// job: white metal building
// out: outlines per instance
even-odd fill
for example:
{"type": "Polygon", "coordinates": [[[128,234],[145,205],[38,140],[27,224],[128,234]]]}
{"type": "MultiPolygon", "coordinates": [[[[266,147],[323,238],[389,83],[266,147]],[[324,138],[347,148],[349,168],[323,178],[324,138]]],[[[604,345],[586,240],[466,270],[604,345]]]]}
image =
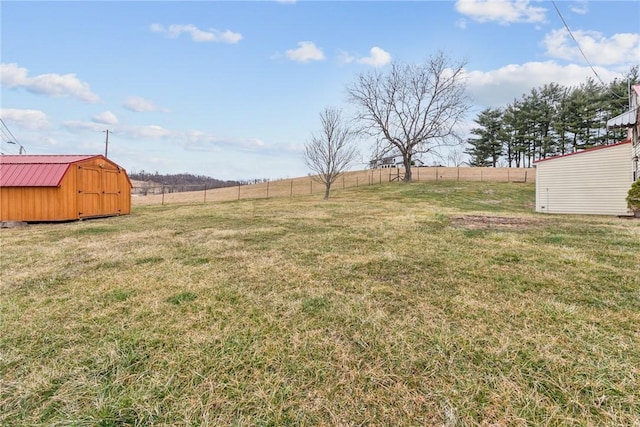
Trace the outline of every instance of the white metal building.
{"type": "Polygon", "coordinates": [[[548,213],[577,214],[630,215],[625,198],[633,180],[633,173],[631,165],[632,153],[632,144],[630,139],[613,145],[598,147],[565,155],[540,160],[536,162],[536,211],[548,213]]]}

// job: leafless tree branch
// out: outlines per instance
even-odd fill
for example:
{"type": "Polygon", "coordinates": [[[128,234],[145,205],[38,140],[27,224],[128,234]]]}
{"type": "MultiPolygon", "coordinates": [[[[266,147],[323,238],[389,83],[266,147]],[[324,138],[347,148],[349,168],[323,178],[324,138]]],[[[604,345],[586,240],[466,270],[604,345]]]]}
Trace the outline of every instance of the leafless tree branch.
{"type": "Polygon", "coordinates": [[[321,129],[319,133],[313,134],[310,141],[305,144],[305,163],[315,174],[314,179],[325,185],[325,192],[324,199],[328,201],[331,185],[349,166],[359,155],[354,143],[359,134],[347,125],[343,119],[341,111],[333,108],[327,108],[320,113],[321,129]]]}
{"type": "Polygon", "coordinates": [[[387,145],[386,151],[395,148],[402,156],[405,169],[405,181],[411,181],[411,171],[412,157],[416,154],[434,152],[440,147],[458,145],[463,139],[457,134],[455,126],[466,114],[470,107],[470,103],[465,93],[464,70],[464,62],[454,63],[441,52],[419,65],[393,63],[389,71],[385,73],[376,71],[358,76],[353,84],[347,88],[348,100],[359,109],[357,118],[370,133],[380,135],[387,145]]]}

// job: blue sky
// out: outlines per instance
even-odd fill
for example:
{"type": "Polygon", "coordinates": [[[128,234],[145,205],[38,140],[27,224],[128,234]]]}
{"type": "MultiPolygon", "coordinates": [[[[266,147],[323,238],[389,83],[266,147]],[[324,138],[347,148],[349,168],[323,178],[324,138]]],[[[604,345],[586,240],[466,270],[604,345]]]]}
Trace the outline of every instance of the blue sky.
{"type": "MultiPolygon", "coordinates": [[[[441,50],[454,60],[466,60],[467,88],[476,108],[500,106],[547,82],[576,85],[594,75],[563,25],[551,2],[522,0],[414,1],[410,2],[360,1],[232,1],[34,2],[1,1],[1,116],[14,137],[1,133],[0,151],[16,155],[18,146],[6,143],[14,138],[31,154],[104,154],[105,130],[110,129],[109,158],[130,171],[202,174],[222,179],[285,178],[309,174],[302,158],[303,145],[318,128],[320,111],[329,106],[350,110],[344,91],[360,72],[384,71],[391,61],[419,63],[441,50]]],[[[640,61],[640,1],[555,1],[580,46],[602,80],[608,81],[623,74],[640,61]]],[[[370,140],[360,142],[363,163],[371,153],[370,140]]],[[[461,126],[471,128],[474,113],[461,126]]]]}

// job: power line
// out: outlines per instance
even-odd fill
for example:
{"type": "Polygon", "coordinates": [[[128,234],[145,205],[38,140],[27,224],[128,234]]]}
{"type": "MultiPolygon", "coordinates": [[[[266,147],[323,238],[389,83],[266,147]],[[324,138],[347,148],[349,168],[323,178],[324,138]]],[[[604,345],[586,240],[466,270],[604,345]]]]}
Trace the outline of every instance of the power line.
{"type": "Polygon", "coordinates": [[[598,74],[589,60],[585,54],[576,38],[574,36],[572,32],[560,11],[556,4],[554,0],[551,1],[556,11],[570,36],[576,44],[580,52],[594,74],[603,86],[605,86],[605,84],[598,74]]]}
{"type": "Polygon", "coordinates": [[[16,143],[18,143],[17,139],[12,133],[0,116],[0,122],[2,125],[2,133],[6,134],[4,130],[5,129],[9,134],[12,139],[11,140],[16,143]]]}
{"type": "Polygon", "coordinates": [[[5,128],[0,127],[0,133],[3,140],[4,141],[8,141],[12,140],[12,139],[4,129],[5,128]]]}
{"type": "Polygon", "coordinates": [[[17,138],[13,134],[1,117],[0,118],[0,133],[4,142],[7,144],[16,145],[19,149],[19,154],[21,155],[27,153],[23,145],[17,141],[17,138]]]}

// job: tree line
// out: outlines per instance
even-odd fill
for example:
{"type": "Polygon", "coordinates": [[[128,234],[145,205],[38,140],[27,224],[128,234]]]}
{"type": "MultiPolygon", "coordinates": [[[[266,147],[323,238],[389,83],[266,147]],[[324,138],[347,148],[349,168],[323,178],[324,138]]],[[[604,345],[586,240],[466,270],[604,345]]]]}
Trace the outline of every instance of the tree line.
{"type": "Polygon", "coordinates": [[[502,108],[486,108],[480,112],[474,122],[478,125],[469,131],[472,136],[467,139],[468,148],[465,153],[470,155],[470,166],[496,166],[500,163],[510,167],[530,167],[534,161],[552,156],[565,154],[600,145],[606,145],[622,141],[627,137],[625,129],[606,129],[606,121],[628,110],[628,85],[640,83],[640,79],[638,66],[633,66],[625,77],[615,79],[607,85],[599,84],[590,78],[578,86],[568,87],[555,83],[550,83],[533,89],[528,93],[502,108]]]}
{"type": "Polygon", "coordinates": [[[163,185],[167,187],[170,192],[189,191],[196,191],[208,189],[236,186],[241,183],[237,181],[221,180],[201,175],[196,175],[187,173],[175,174],[161,174],[157,172],[151,173],[143,171],[129,173],[129,178],[133,180],[145,181],[150,186],[163,185]]]}

